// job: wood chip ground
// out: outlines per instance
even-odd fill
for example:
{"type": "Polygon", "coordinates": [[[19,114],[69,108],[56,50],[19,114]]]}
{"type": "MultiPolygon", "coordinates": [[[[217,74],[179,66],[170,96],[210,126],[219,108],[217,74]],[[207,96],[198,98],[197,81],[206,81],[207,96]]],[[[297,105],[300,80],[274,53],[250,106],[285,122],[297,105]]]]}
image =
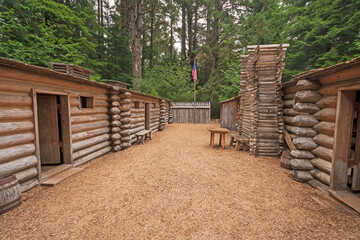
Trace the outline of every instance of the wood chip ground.
{"type": "Polygon", "coordinates": [[[39,186],[23,195],[23,204],[13,211],[0,216],[0,239],[7,239],[357,239],[360,235],[360,218],[326,194],[312,188],[308,185],[290,180],[289,171],[280,167],[279,159],[267,158],[256,158],[245,152],[237,152],[229,146],[229,139],[227,135],[225,151],[220,148],[209,149],[210,135],[207,128],[220,126],[214,125],[171,124],[166,126],[166,130],[154,134],[152,141],[148,141],[143,145],[136,145],[124,151],[109,154],[84,165],[85,170],[68,178],[54,187],[39,186]]]}

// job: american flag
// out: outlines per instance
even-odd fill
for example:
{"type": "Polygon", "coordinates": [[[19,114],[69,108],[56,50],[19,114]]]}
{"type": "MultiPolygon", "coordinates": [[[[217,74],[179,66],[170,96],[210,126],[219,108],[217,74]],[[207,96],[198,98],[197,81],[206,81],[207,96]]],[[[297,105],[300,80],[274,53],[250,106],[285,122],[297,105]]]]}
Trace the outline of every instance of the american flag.
{"type": "Polygon", "coordinates": [[[193,76],[194,84],[197,80],[197,74],[196,65],[194,61],[194,63],[192,73],[192,78],[193,76]]]}

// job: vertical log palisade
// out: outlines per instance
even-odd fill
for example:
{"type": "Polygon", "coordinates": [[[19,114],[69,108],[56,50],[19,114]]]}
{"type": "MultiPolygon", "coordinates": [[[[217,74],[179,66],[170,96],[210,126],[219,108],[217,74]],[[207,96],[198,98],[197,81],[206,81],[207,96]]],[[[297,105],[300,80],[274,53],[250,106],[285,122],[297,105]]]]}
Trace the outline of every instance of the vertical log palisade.
{"type": "Polygon", "coordinates": [[[41,181],[42,169],[42,164],[53,164],[57,165],[66,164],[76,166],[110,152],[128,148],[136,140],[135,133],[145,128],[145,118],[149,118],[149,127],[153,132],[165,127],[169,118],[170,101],[164,99],[118,87],[90,81],[68,72],[64,73],[51,70],[6,59],[0,57],[0,179],[12,175],[16,175],[21,187],[21,191],[25,191],[35,186],[41,181]],[[149,105],[150,110],[145,117],[145,103],[149,105]],[[159,109],[162,103],[163,112],[159,109]],[[54,153],[50,149],[57,149],[54,153]],[[56,140],[53,136],[59,136],[56,140]]]}

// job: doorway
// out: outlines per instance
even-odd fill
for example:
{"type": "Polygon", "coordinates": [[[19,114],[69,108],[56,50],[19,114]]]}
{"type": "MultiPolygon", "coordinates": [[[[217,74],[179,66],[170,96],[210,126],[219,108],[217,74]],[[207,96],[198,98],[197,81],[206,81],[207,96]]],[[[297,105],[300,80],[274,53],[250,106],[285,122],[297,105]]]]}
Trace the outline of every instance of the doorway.
{"type": "Polygon", "coordinates": [[[360,191],[360,90],[350,90],[344,89],[339,91],[338,96],[334,142],[332,167],[330,185],[330,189],[334,191],[345,191],[349,189],[356,191],[360,191]]]}
{"type": "Polygon", "coordinates": [[[150,130],[150,107],[149,103],[145,103],[145,128],[146,130],[150,130]]]}
{"type": "Polygon", "coordinates": [[[37,153],[39,164],[38,168],[39,174],[39,179],[47,178],[57,173],[65,167],[69,167],[72,162],[71,143],[71,138],[69,106],[68,95],[47,94],[45,93],[37,92],[34,97],[36,108],[37,141],[38,139],[37,148],[37,153]]]}

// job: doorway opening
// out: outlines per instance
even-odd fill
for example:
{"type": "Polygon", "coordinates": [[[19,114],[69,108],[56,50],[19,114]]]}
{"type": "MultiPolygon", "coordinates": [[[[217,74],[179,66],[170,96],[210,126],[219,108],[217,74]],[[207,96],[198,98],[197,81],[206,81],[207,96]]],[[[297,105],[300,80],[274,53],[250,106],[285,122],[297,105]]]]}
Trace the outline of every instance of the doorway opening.
{"type": "Polygon", "coordinates": [[[145,128],[146,130],[150,130],[150,107],[149,103],[145,103],[145,128]]]}
{"type": "Polygon", "coordinates": [[[69,114],[68,95],[61,95],[37,93],[36,96],[37,116],[39,159],[39,179],[44,180],[55,174],[64,170],[70,167],[72,162],[71,151],[70,118],[69,114]]]}

